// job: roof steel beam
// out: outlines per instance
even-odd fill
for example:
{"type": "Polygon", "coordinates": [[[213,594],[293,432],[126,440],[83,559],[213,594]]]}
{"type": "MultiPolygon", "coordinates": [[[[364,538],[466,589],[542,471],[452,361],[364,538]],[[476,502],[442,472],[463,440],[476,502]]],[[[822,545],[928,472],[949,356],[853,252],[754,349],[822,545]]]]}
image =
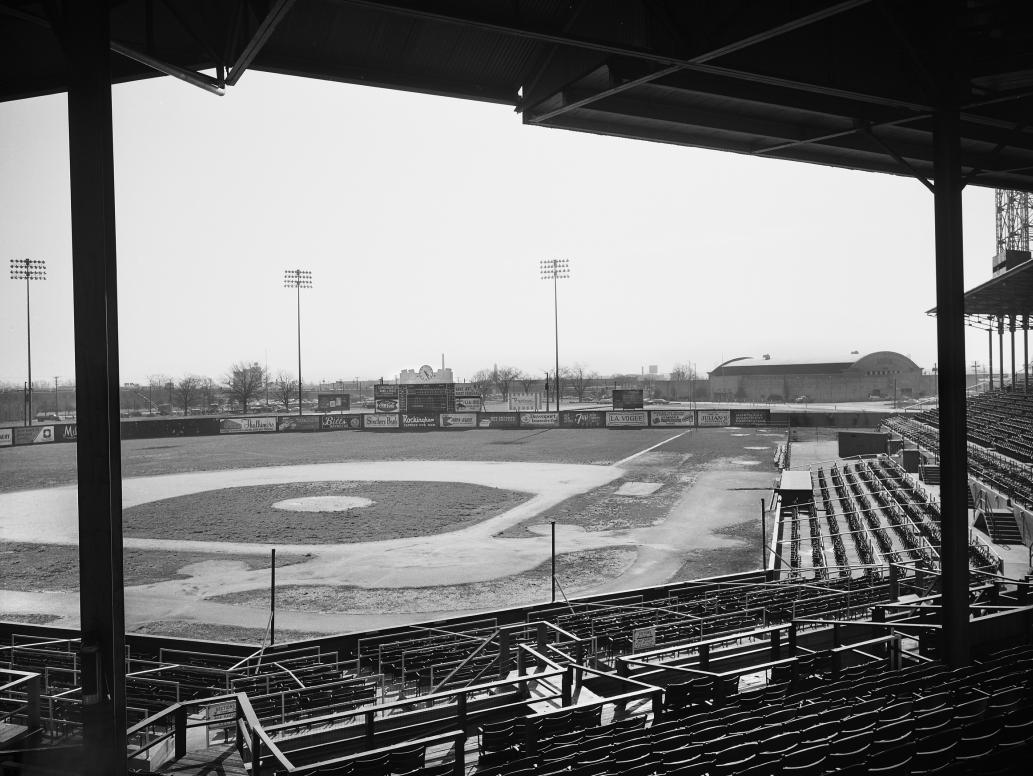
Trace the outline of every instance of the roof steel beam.
{"type": "Polygon", "coordinates": [[[224,96],[225,92],[223,84],[218,80],[204,74],[164,62],[152,56],[142,53],[115,41],[110,41],[110,50],[166,74],[179,79],[203,89],[218,96],[224,96]]]}
{"type": "Polygon", "coordinates": [[[929,111],[931,106],[893,98],[834,88],[772,76],[729,69],[705,64],[712,60],[868,4],[872,0],[847,0],[712,49],[689,57],[677,56],[607,41],[600,41],[552,31],[481,19],[472,19],[419,7],[411,7],[387,0],[335,0],[340,4],[358,7],[371,11],[389,13],[435,22],[461,26],[548,43],[558,44],[657,63],[668,67],[722,75],[755,83],[761,83],[892,107],[929,111]]]}
{"type": "MultiPolygon", "coordinates": [[[[246,70],[251,64],[294,3],[294,0],[276,0],[269,9],[263,19],[243,50],[231,66],[226,80],[229,85],[235,85],[246,70]]],[[[246,14],[241,14],[240,24],[244,23],[246,19],[246,14]]]]}
{"type": "Polygon", "coordinates": [[[642,58],[668,65],[702,63],[734,52],[870,3],[872,0],[845,0],[817,11],[747,36],[689,58],[676,57],[648,50],[611,42],[595,40],[549,30],[460,16],[428,9],[424,3],[416,8],[388,0],[337,0],[338,3],[431,21],[462,26],[544,42],[589,49],[611,54],[642,58]]]}

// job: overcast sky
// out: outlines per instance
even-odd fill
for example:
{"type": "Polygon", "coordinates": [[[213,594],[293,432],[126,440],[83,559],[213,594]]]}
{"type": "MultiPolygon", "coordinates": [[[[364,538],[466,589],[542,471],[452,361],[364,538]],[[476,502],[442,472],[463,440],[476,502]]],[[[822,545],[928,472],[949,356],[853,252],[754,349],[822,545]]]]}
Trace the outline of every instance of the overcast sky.
{"type": "MultiPolygon", "coordinates": [[[[300,267],[313,273],[314,289],[302,292],[303,375],[308,380],[391,378],[402,369],[446,361],[460,380],[497,362],[540,373],[554,363],[552,285],[539,279],[539,259],[568,258],[572,277],[559,287],[560,361],[606,374],[693,361],[701,372],[732,356],[813,357],[895,349],[930,369],[936,360],[935,321],[923,312],[934,305],[933,196],[916,180],[525,126],[509,107],[250,72],[222,98],[167,77],[114,87],[121,380],[145,382],[149,374],[222,376],[234,361],[254,360],[296,373],[296,297],[282,286],[283,269],[300,267]]],[[[69,380],[74,372],[66,100],[62,95],[0,104],[0,233],[7,258],[45,258],[49,279],[32,287],[33,378],[69,380]]],[[[963,200],[967,287],[988,280],[994,244],[993,191],[969,187],[963,200]]],[[[25,285],[4,278],[0,290],[0,381],[25,380],[25,285]]],[[[986,334],[972,335],[966,361],[986,361],[986,334]]]]}

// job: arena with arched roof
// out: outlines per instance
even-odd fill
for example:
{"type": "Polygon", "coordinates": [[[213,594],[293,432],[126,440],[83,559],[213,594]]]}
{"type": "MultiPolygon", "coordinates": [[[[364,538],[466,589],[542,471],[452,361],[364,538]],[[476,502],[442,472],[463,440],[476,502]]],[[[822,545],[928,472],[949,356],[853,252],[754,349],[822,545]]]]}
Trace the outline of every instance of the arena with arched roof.
{"type": "Polygon", "coordinates": [[[878,351],[853,358],[833,357],[802,359],[757,358],[741,357],[724,362],[709,373],[712,395],[716,398],[737,401],[791,401],[802,396],[813,402],[849,402],[864,401],[872,396],[891,397],[895,394],[917,398],[936,391],[932,380],[923,381],[923,369],[905,355],[891,351],[878,351]]]}

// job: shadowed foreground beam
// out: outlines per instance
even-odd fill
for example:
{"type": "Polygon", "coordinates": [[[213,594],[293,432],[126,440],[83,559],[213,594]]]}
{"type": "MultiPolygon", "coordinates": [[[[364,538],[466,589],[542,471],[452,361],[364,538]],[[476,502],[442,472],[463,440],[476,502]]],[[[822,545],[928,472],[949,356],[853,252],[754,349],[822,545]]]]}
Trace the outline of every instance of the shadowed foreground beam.
{"type": "Polygon", "coordinates": [[[84,749],[80,764],[83,775],[127,773],[124,659],[124,613],[122,556],[120,439],[119,435],[117,298],[108,3],[101,0],[81,0],[66,5],[63,41],[68,62],[68,104],[77,420],[77,458],[80,570],[80,610],[83,652],[82,666],[84,749]]]}

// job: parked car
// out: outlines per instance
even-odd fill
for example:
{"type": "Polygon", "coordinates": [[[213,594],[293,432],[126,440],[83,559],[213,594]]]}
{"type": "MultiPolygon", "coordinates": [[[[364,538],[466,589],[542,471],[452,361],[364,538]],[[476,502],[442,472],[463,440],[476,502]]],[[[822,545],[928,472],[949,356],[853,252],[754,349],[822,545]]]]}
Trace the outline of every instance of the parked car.
{"type": "Polygon", "coordinates": [[[801,396],[795,397],[795,403],[807,403],[811,401],[809,397],[805,395],[801,396]]]}

